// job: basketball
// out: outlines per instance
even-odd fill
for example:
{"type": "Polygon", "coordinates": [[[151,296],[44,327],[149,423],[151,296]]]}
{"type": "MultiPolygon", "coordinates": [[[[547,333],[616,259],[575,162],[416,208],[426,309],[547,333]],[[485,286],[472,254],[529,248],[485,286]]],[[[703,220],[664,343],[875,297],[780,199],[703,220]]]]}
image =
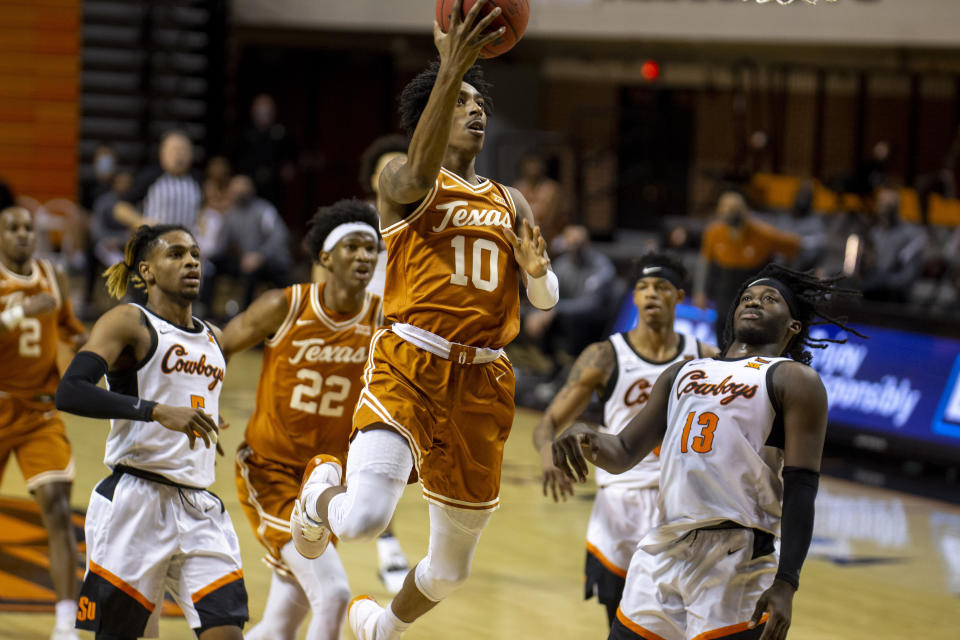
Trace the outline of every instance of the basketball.
{"type": "MultiPolygon", "coordinates": [[[[481,58],[492,58],[500,55],[510,50],[520,40],[524,33],[529,19],[529,0],[488,0],[480,10],[483,17],[499,5],[502,11],[501,15],[491,23],[487,30],[496,30],[503,26],[506,27],[504,34],[498,39],[484,47],[479,54],[481,58]]],[[[455,0],[437,0],[436,7],[436,19],[445,33],[449,27],[449,19],[455,0]]],[[[476,0],[462,0],[462,14],[466,15],[475,4],[476,0]]]]}

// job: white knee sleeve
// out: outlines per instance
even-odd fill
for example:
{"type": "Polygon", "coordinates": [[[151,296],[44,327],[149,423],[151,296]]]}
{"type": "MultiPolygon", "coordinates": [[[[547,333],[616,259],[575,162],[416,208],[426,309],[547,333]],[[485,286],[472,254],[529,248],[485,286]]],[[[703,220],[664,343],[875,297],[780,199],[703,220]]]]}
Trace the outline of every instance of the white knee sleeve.
{"type": "Polygon", "coordinates": [[[347,491],[332,498],[328,508],[328,519],[331,530],[342,540],[368,540],[374,538],[387,528],[413,468],[413,458],[406,440],[395,431],[378,429],[360,432],[350,446],[346,479],[347,491]]]}
{"type": "Polygon", "coordinates": [[[491,512],[463,510],[448,508],[431,503],[429,507],[430,529],[429,554],[416,566],[415,577],[416,585],[423,595],[434,602],[438,602],[451,594],[463,584],[469,575],[473,556],[482,531],[491,516],[491,512]]]}
{"type": "Polygon", "coordinates": [[[308,601],[312,615],[306,638],[310,640],[338,640],[348,604],[351,597],[347,576],[335,548],[331,545],[320,557],[311,560],[300,555],[290,541],[281,550],[281,555],[293,574],[308,601]]]}

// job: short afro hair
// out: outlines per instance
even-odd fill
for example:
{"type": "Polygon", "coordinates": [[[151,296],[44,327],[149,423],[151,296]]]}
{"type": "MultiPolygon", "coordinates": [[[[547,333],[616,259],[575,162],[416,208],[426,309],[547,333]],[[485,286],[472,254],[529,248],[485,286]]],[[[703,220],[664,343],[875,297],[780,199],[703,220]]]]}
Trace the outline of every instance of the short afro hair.
{"type": "MultiPolygon", "coordinates": [[[[400,120],[401,128],[411,137],[425,108],[437,78],[440,65],[439,59],[434,59],[427,68],[412,79],[403,90],[399,100],[400,120]]],[[[484,78],[482,70],[478,64],[474,64],[465,73],[462,80],[476,89],[484,99],[484,111],[490,116],[493,106],[491,92],[492,87],[484,78]]]]}
{"type": "Polygon", "coordinates": [[[406,154],[409,146],[409,140],[406,136],[399,134],[389,134],[377,138],[364,150],[361,156],[358,180],[365,195],[369,197],[375,195],[371,185],[371,179],[376,168],[377,162],[385,155],[393,153],[401,153],[406,154]]]}
{"type": "Polygon", "coordinates": [[[331,231],[339,225],[352,222],[361,222],[369,224],[376,232],[379,240],[379,220],[376,211],[372,206],[357,199],[342,199],[329,206],[319,208],[308,223],[308,230],[303,242],[303,246],[313,262],[318,262],[324,242],[331,231]]]}
{"type": "Polygon", "coordinates": [[[688,291],[689,289],[689,275],[686,268],[680,259],[676,255],[669,252],[656,251],[652,251],[633,261],[630,284],[632,288],[640,279],[644,277],[643,272],[645,268],[652,267],[662,267],[670,269],[678,275],[681,281],[679,288],[688,291]]]}

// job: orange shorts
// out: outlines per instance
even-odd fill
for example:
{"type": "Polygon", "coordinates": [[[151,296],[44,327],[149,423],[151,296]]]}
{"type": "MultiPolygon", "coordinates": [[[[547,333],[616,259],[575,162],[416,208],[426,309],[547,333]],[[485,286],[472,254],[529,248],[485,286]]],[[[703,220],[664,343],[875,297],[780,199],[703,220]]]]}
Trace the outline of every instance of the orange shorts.
{"type": "Polygon", "coordinates": [[[11,454],[15,454],[29,490],[33,492],[37,487],[53,482],[72,482],[74,478],[74,466],[64,424],[53,405],[36,405],[11,397],[0,397],[0,478],[11,454]]]}
{"type": "Polygon", "coordinates": [[[268,550],[263,562],[280,571],[290,573],[280,554],[281,548],[291,540],[289,521],[294,502],[297,497],[304,468],[299,469],[268,460],[253,451],[246,443],[241,442],[236,457],[236,482],[239,499],[244,512],[251,525],[258,540],[268,550]]]}
{"type": "Polygon", "coordinates": [[[354,432],[376,423],[384,423],[403,435],[409,443],[426,500],[446,506],[480,510],[492,510],[498,507],[503,448],[513,422],[515,377],[512,366],[505,356],[484,364],[459,364],[416,347],[387,329],[376,333],[371,343],[371,354],[364,372],[364,386],[353,419],[354,432]]]}

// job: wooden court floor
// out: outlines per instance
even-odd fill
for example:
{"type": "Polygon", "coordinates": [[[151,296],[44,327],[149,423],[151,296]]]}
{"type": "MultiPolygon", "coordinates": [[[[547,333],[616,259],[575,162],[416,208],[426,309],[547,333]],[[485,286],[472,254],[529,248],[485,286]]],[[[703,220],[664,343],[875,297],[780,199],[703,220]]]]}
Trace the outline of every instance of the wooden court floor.
{"type": "MultiPolygon", "coordinates": [[[[828,478],[822,482],[818,503],[816,538],[797,593],[790,640],[862,640],[893,639],[957,640],[956,616],[960,609],[960,507],[828,478]]],[[[499,639],[601,640],[606,637],[606,621],[599,604],[582,599],[584,535],[591,504],[592,486],[578,487],[578,498],[558,506],[541,497],[537,461],[530,442],[537,413],[520,411],[506,449],[501,507],[483,535],[468,585],[421,620],[406,636],[412,640],[499,639]]],[[[238,356],[229,366],[223,397],[223,415],[233,426],[221,437],[229,456],[220,461],[214,490],[224,499],[240,536],[252,620],[260,619],[271,577],[236,498],[232,457],[253,404],[259,365],[259,351],[238,356]]],[[[77,470],[72,503],[84,509],[94,484],[108,472],[102,463],[106,422],[67,417],[77,470]]],[[[424,555],[427,541],[426,504],[412,485],[401,500],[396,522],[397,533],[412,562],[424,555]]],[[[341,544],[340,550],[354,593],[370,593],[385,603],[388,599],[376,577],[376,555],[374,543],[341,544]]],[[[46,639],[52,626],[52,614],[0,614],[0,640],[46,639]]],[[[0,490],[5,496],[27,494],[16,464],[9,464],[0,490]]],[[[161,637],[174,640],[194,638],[181,618],[167,618],[161,622],[161,637]]],[[[342,638],[353,638],[346,629],[342,638]]]]}

